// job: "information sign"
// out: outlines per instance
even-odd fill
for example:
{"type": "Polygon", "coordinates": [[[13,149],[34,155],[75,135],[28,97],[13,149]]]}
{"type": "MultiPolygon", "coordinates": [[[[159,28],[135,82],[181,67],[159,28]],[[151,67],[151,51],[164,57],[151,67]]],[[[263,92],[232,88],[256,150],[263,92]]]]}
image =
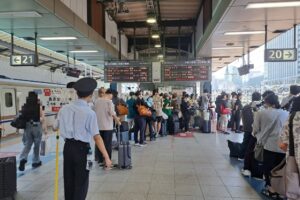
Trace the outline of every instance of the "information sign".
{"type": "Polygon", "coordinates": [[[265,62],[292,62],[297,60],[297,49],[293,48],[289,48],[291,49],[266,49],[265,52],[265,62]]]}
{"type": "Polygon", "coordinates": [[[163,63],[162,72],[162,80],[166,82],[171,81],[206,81],[210,79],[209,75],[210,65],[210,61],[205,61],[199,60],[201,61],[195,61],[175,62],[169,62],[163,63]]]}
{"type": "Polygon", "coordinates": [[[11,55],[10,62],[11,66],[35,66],[36,64],[36,58],[34,54],[24,54],[20,55],[11,55]]]}
{"type": "Polygon", "coordinates": [[[152,76],[151,63],[145,62],[127,61],[129,62],[123,61],[120,61],[116,62],[109,62],[105,63],[104,74],[104,81],[109,83],[116,82],[152,82],[152,76]]]}

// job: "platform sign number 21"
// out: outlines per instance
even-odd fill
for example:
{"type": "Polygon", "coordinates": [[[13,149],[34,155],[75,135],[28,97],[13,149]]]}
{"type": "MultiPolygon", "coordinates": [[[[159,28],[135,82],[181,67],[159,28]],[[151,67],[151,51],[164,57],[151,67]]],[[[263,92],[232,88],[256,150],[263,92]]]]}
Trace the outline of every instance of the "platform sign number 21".
{"type": "Polygon", "coordinates": [[[11,62],[11,66],[34,66],[35,64],[36,58],[35,60],[35,55],[33,54],[25,54],[21,55],[11,55],[11,59],[10,60],[11,62]]]}

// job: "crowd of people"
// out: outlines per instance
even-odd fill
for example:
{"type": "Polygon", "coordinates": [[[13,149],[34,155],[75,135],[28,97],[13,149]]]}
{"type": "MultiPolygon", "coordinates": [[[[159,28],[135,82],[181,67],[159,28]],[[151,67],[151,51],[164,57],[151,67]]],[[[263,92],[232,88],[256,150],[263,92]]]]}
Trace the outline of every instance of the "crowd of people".
{"type": "MultiPolygon", "coordinates": [[[[141,147],[147,145],[147,135],[151,142],[168,134],[174,134],[182,131],[189,133],[191,127],[204,126],[203,121],[209,121],[211,128],[209,132],[213,132],[213,125],[222,133],[228,134],[230,130],[235,133],[244,133],[243,143],[238,143],[227,140],[230,151],[230,156],[244,161],[244,166],[241,173],[245,176],[252,176],[258,178],[264,178],[266,187],[261,193],[272,198],[279,198],[279,194],[272,187],[270,178],[271,170],[279,164],[289,154],[288,147],[291,141],[289,137],[292,128],[295,150],[295,157],[300,171],[300,136],[299,132],[300,120],[300,87],[295,85],[290,86],[290,95],[280,103],[277,95],[271,91],[265,91],[262,95],[258,92],[252,93],[252,101],[246,105],[242,105],[242,93],[233,92],[229,95],[224,92],[217,97],[214,105],[209,92],[205,89],[200,97],[183,92],[180,97],[178,94],[160,93],[156,88],[151,92],[136,91],[130,93],[126,99],[120,98],[117,91],[110,89],[100,88],[96,100],[93,96],[96,85],[95,80],[88,78],[82,78],[71,86],[77,91],[78,99],[61,109],[53,126],[55,130],[59,128],[62,136],[65,141],[64,152],[64,171],[65,193],[66,199],[73,199],[74,195],[85,198],[88,185],[88,173],[86,169],[87,155],[91,151],[90,141],[93,137],[95,144],[95,160],[106,169],[112,169],[111,159],[113,135],[123,121],[127,121],[129,125],[129,138],[133,132],[134,146],[141,147]],[[176,129],[175,122],[181,124],[176,129]],[[198,119],[204,120],[199,124],[198,119]],[[217,123],[213,123],[215,119],[217,123]]],[[[24,171],[29,151],[34,142],[34,150],[32,166],[37,167],[42,165],[39,154],[42,133],[47,131],[45,124],[43,109],[35,92],[30,92],[26,102],[22,109],[22,115],[26,122],[25,132],[23,136],[24,148],[20,157],[19,171],[24,171]]]]}
{"type": "MultiPolygon", "coordinates": [[[[288,146],[291,141],[289,137],[291,132],[293,137],[295,159],[300,172],[300,135],[299,130],[300,101],[300,86],[292,85],[290,88],[290,94],[280,102],[277,95],[272,91],[265,91],[262,95],[258,92],[254,92],[252,95],[252,101],[243,107],[238,100],[235,101],[235,105],[232,110],[232,114],[237,123],[235,124],[230,121],[232,130],[243,130],[244,134],[243,143],[236,143],[228,140],[228,144],[230,151],[230,156],[243,160],[244,164],[241,174],[245,176],[250,176],[265,180],[265,187],[262,191],[262,194],[273,199],[280,199],[281,197],[274,187],[272,187],[271,180],[272,179],[271,172],[277,166],[289,155],[288,146]],[[236,124],[240,121],[235,117],[241,117],[244,126],[240,129],[240,124],[236,124]],[[236,115],[236,111],[240,111],[238,115],[236,115]],[[292,132],[289,131],[292,126],[292,132]]],[[[226,103],[226,93],[222,97],[223,102],[221,102],[222,106],[228,108],[228,113],[221,112],[221,116],[225,114],[229,115],[229,107],[226,103]]],[[[233,94],[231,99],[235,99],[233,94]]],[[[296,199],[300,198],[299,195],[296,199]]]]}

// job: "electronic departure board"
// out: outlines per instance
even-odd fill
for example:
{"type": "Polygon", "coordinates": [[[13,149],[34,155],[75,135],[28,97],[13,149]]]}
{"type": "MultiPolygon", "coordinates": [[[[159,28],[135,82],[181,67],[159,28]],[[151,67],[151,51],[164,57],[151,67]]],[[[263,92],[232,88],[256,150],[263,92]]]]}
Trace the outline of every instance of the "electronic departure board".
{"type": "Polygon", "coordinates": [[[176,62],[167,62],[163,64],[162,69],[162,80],[166,82],[171,81],[206,81],[210,79],[209,73],[210,67],[210,61],[202,60],[196,60],[198,61],[194,61],[176,62]]]}
{"type": "Polygon", "coordinates": [[[141,62],[135,62],[129,61],[131,62],[109,62],[105,63],[104,74],[104,81],[107,82],[151,82],[152,78],[151,63],[141,62]]]}

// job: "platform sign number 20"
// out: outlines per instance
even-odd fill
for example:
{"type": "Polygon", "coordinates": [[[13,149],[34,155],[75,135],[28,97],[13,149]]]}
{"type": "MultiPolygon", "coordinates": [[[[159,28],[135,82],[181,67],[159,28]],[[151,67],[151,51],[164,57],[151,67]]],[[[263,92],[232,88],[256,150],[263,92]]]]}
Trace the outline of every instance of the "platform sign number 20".
{"type": "Polygon", "coordinates": [[[265,61],[268,62],[283,62],[294,61],[298,58],[296,58],[297,53],[297,49],[266,49],[265,54],[265,61]]]}

